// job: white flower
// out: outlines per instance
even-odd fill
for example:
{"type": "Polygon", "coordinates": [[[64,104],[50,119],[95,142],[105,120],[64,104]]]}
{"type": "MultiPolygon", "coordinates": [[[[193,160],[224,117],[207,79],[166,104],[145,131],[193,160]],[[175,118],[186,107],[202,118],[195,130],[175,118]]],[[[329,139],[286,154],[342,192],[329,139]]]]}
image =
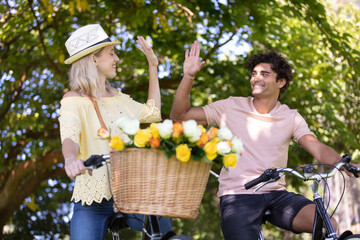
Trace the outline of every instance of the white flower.
{"type": "Polygon", "coordinates": [[[230,153],[231,149],[227,141],[222,141],[218,143],[217,144],[217,153],[220,154],[224,155],[225,154],[230,153]]]}
{"type": "Polygon", "coordinates": [[[184,135],[188,138],[190,142],[195,142],[199,140],[202,133],[195,120],[187,120],[189,121],[182,122],[182,123],[184,130],[184,135]]]}
{"type": "Polygon", "coordinates": [[[172,120],[167,119],[162,122],[163,123],[158,123],[157,126],[159,131],[159,135],[164,139],[166,139],[170,138],[173,131],[173,124],[172,120]]]}
{"type": "Polygon", "coordinates": [[[140,128],[140,123],[138,119],[131,119],[127,117],[121,117],[116,121],[116,125],[125,133],[129,135],[135,135],[140,128]]]}
{"type": "Polygon", "coordinates": [[[129,145],[132,144],[132,141],[127,134],[121,133],[120,132],[120,136],[123,141],[124,141],[125,145],[129,145]]]}
{"type": "Polygon", "coordinates": [[[233,136],[230,130],[230,129],[225,126],[223,127],[221,127],[218,132],[218,138],[222,140],[224,139],[228,140],[232,139],[233,136]]]}
{"type": "Polygon", "coordinates": [[[235,136],[234,137],[232,140],[232,151],[238,154],[240,154],[244,151],[243,144],[240,138],[239,138],[235,136]]]}
{"type": "Polygon", "coordinates": [[[115,123],[115,125],[121,129],[123,129],[126,125],[126,124],[130,119],[128,117],[124,116],[125,117],[120,117],[115,123]]]}

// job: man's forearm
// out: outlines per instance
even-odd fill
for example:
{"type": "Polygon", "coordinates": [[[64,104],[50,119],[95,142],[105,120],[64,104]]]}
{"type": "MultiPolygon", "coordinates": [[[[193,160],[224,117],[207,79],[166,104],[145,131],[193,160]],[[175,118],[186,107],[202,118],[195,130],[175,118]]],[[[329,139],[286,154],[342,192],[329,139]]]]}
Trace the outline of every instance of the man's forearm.
{"type": "Polygon", "coordinates": [[[187,76],[184,76],[179,86],[176,91],[172,107],[170,114],[170,118],[177,121],[182,120],[182,116],[190,109],[190,92],[192,87],[193,81],[193,79],[187,76]]]}

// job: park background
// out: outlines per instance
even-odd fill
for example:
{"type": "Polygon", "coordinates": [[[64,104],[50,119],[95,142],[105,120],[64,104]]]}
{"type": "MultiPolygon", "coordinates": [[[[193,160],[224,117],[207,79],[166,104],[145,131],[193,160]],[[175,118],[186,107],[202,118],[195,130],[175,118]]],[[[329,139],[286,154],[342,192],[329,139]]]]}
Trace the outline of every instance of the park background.
{"type": "MultiPolygon", "coordinates": [[[[120,59],[117,76],[110,83],[140,102],[146,102],[148,81],[146,57],[136,48],[135,38],[141,34],[150,42],[159,59],[159,78],[162,96],[162,119],[168,118],[175,90],[181,80],[185,49],[196,39],[202,44],[201,57],[207,63],[195,79],[190,99],[194,106],[200,106],[232,95],[245,96],[250,95],[249,74],[245,64],[249,56],[270,49],[278,49],[294,68],[294,80],[280,101],[300,112],[318,138],[341,154],[350,153],[355,161],[359,162],[360,118],[360,0],[188,0],[124,0],[118,1],[96,0],[3,0],[0,4],[0,132],[0,239],[69,239],[70,200],[73,184],[65,175],[59,135],[59,103],[64,93],[69,90],[67,73],[70,67],[62,63],[68,56],[64,43],[71,33],[80,26],[99,22],[113,40],[118,39],[123,43],[116,50],[120,59]]],[[[197,219],[193,221],[173,219],[176,232],[190,235],[195,239],[222,239],[218,204],[216,179],[210,177],[197,219]]],[[[359,181],[346,179],[346,192],[335,216],[342,231],[348,228],[360,233],[359,224],[360,220],[359,181]]],[[[313,158],[293,142],[289,152],[289,167],[313,162],[313,158]]],[[[338,174],[336,180],[328,183],[332,192],[326,194],[330,210],[334,209],[341,196],[344,182],[338,174]]],[[[309,239],[309,234],[295,235],[266,225],[267,239],[309,239]]],[[[306,185],[290,177],[288,181],[291,190],[311,196],[306,185]]],[[[124,239],[137,239],[138,234],[133,231],[123,231],[124,239]]]]}

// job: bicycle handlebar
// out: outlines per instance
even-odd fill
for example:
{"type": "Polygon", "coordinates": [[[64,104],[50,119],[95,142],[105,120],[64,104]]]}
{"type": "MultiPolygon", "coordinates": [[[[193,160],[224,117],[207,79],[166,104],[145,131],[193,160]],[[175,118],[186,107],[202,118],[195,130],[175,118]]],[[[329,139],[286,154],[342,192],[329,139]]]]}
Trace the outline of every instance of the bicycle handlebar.
{"type": "Polygon", "coordinates": [[[268,169],[263,172],[259,177],[249,182],[244,185],[245,189],[249,189],[261,183],[264,183],[253,191],[259,190],[261,188],[265,185],[269,183],[277,181],[286,173],[289,173],[305,181],[310,180],[315,180],[319,181],[321,179],[326,179],[334,176],[336,172],[340,170],[341,167],[344,167],[348,171],[352,173],[358,179],[358,173],[360,173],[360,169],[350,164],[351,159],[351,155],[345,154],[347,155],[343,155],[341,161],[336,164],[332,170],[327,173],[313,173],[313,164],[308,164],[301,168],[304,174],[302,174],[295,170],[291,168],[280,168],[268,169]],[[284,173],[284,174],[280,175],[280,173],[284,173]]]}
{"type": "Polygon", "coordinates": [[[110,157],[110,154],[105,154],[103,155],[92,155],[84,162],[84,166],[89,169],[96,169],[106,164],[106,159],[107,161],[110,157]]]}

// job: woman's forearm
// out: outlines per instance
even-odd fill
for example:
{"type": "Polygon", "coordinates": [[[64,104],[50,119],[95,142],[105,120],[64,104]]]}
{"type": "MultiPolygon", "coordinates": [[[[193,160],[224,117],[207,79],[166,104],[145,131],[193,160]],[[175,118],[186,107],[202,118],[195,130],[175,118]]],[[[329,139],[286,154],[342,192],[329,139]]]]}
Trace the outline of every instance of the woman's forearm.
{"type": "Polygon", "coordinates": [[[151,65],[149,63],[149,84],[148,99],[154,99],[155,103],[155,105],[161,112],[161,98],[159,82],[158,77],[158,71],[157,66],[151,65]]]}

